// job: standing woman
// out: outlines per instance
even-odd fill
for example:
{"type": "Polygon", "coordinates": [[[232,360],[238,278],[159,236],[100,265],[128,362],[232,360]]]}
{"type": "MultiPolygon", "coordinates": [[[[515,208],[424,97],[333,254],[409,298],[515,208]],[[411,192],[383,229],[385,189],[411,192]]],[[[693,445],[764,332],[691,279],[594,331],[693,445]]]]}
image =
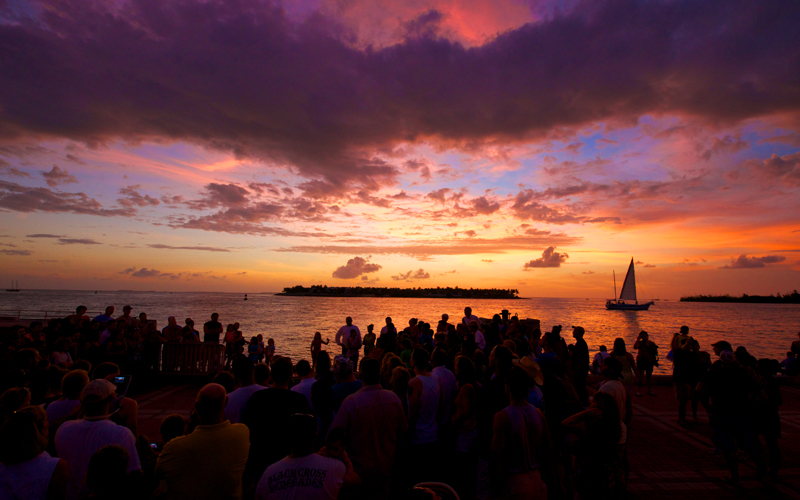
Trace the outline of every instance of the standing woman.
{"type": "Polygon", "coordinates": [[[48,443],[48,425],[45,411],[42,407],[35,406],[23,409],[14,413],[0,430],[0,498],[7,500],[45,500],[66,498],[66,488],[69,474],[67,461],[51,457],[45,450],[48,443]]]}
{"type": "Polygon", "coordinates": [[[363,338],[364,353],[365,357],[369,357],[374,348],[375,348],[376,336],[374,332],[374,325],[370,323],[367,327],[367,334],[363,338]]]}
{"type": "Polygon", "coordinates": [[[493,430],[491,447],[490,470],[493,488],[503,499],[546,499],[548,486],[559,490],[558,478],[553,467],[557,460],[553,447],[547,422],[542,412],[526,401],[531,383],[529,376],[522,368],[513,367],[506,380],[510,403],[506,408],[496,414],[493,421],[493,430]]]}
{"type": "MultiPolygon", "coordinates": [[[[633,372],[635,371],[637,379],[641,381],[642,377],[636,365],[636,362],[632,355],[627,351],[624,339],[620,338],[616,338],[614,342],[613,349],[611,356],[617,359],[622,365],[622,377],[621,381],[630,396],[633,392],[633,372]]],[[[636,394],[640,396],[642,394],[638,393],[636,394]]]]}
{"type": "MultiPolygon", "coordinates": [[[[655,396],[656,394],[652,392],[651,383],[651,378],[655,364],[655,357],[654,352],[656,352],[657,347],[655,343],[649,340],[649,334],[645,331],[641,331],[633,347],[638,350],[636,361],[636,365],[640,373],[646,377],[647,393],[649,395],[655,396]]],[[[642,377],[638,381],[639,390],[641,390],[642,384],[642,377]]],[[[640,397],[640,391],[635,394],[640,397]]]]}
{"type": "Polygon", "coordinates": [[[358,365],[358,361],[360,350],[362,345],[360,340],[358,337],[358,331],[355,329],[350,329],[350,336],[345,340],[344,345],[347,349],[347,357],[351,360],[353,364],[354,370],[357,370],[358,365]]]}
{"type": "Polygon", "coordinates": [[[317,362],[317,358],[319,353],[322,349],[321,347],[323,344],[328,345],[330,341],[328,337],[324,343],[321,338],[321,333],[317,331],[314,335],[310,348],[312,361],[312,371],[316,372],[317,362]]]}

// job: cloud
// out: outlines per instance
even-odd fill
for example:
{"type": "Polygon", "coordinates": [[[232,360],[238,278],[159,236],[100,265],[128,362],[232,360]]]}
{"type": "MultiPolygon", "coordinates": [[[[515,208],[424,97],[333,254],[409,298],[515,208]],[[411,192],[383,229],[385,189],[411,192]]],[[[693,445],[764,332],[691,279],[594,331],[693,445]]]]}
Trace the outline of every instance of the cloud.
{"type": "Polygon", "coordinates": [[[491,263],[495,261],[491,259],[481,259],[481,262],[491,263]]]}
{"type": "Polygon", "coordinates": [[[119,272],[119,274],[130,274],[136,271],[136,267],[131,267],[119,272]]]}
{"type": "Polygon", "coordinates": [[[180,277],[173,273],[164,273],[155,269],[142,268],[137,271],[130,273],[130,276],[138,278],[164,278],[177,279],[180,277]]]}
{"type": "Polygon", "coordinates": [[[0,208],[26,213],[33,212],[62,213],[69,212],[79,214],[102,216],[130,216],[135,215],[136,211],[130,208],[118,209],[105,209],[99,202],[83,193],[69,193],[43,188],[31,188],[8,182],[0,181],[0,208]]]}
{"type": "Polygon", "coordinates": [[[537,268],[552,268],[559,267],[569,258],[568,254],[564,253],[555,252],[555,247],[551,246],[544,250],[541,258],[532,260],[524,264],[523,269],[525,270],[537,268]]]}
{"type": "Polygon", "coordinates": [[[91,239],[87,239],[65,238],[59,238],[59,245],[70,245],[74,244],[87,245],[98,245],[103,244],[91,239]]]}
{"type": "Polygon", "coordinates": [[[118,203],[123,206],[129,208],[136,206],[140,207],[151,206],[156,206],[160,204],[159,200],[148,195],[143,196],[136,190],[140,188],[139,184],[138,185],[128,186],[120,189],[119,193],[125,196],[125,198],[117,199],[118,203]]]}
{"type": "Polygon", "coordinates": [[[30,234],[25,236],[28,238],[62,238],[65,236],[61,235],[59,235],[40,233],[36,233],[38,234],[30,234]]]}
{"type": "Polygon", "coordinates": [[[421,268],[416,271],[411,270],[406,273],[400,273],[396,275],[391,276],[391,279],[395,281],[410,281],[419,280],[430,279],[430,273],[425,271],[421,268]]]}
{"type": "Polygon", "coordinates": [[[795,153],[790,155],[780,156],[774,154],[769,158],[759,163],[754,161],[747,162],[747,164],[754,168],[759,174],[764,175],[777,180],[790,187],[800,187],[800,153],[795,153]]]}
{"type": "Polygon", "coordinates": [[[237,272],[236,275],[246,275],[247,273],[247,271],[242,271],[244,272],[237,272]]]}
{"type": "Polygon", "coordinates": [[[582,274],[586,275],[590,275],[595,274],[595,272],[590,270],[582,272],[582,274]]]}
{"type": "Polygon", "coordinates": [[[498,238],[456,238],[433,241],[429,239],[402,243],[377,246],[365,245],[302,245],[274,248],[279,252],[318,253],[327,254],[390,254],[405,255],[420,258],[436,255],[502,254],[512,250],[529,250],[531,246],[544,245],[567,245],[576,244],[582,241],[580,237],[575,237],[562,233],[544,235],[530,236],[513,236],[498,238]]]}
{"type": "Polygon", "coordinates": [[[400,171],[394,165],[365,176],[363,168],[374,164],[373,149],[432,138],[454,144],[485,141],[512,142],[552,129],[604,121],[633,119],[648,114],[697,116],[722,123],[797,111],[795,50],[787,49],[800,15],[792,0],[740,3],[714,0],[698,5],[690,1],[646,2],[601,0],[573,9],[555,9],[533,22],[500,27],[483,43],[469,48],[436,29],[449,18],[433,8],[397,23],[403,35],[394,43],[361,49],[338,19],[318,15],[299,22],[281,4],[249,2],[191,3],[169,2],[155,15],[145,15],[151,5],[143,0],[120,3],[44,2],[40,9],[4,9],[1,35],[9,49],[0,83],[1,129],[4,135],[66,137],[94,145],[120,138],[166,137],[294,168],[311,182],[301,187],[310,198],[391,185],[400,171]]]}
{"type": "Polygon", "coordinates": [[[33,252],[29,250],[16,250],[0,249],[0,253],[5,255],[18,256],[28,256],[33,254],[35,252],[33,252]]]}
{"type": "Polygon", "coordinates": [[[453,190],[449,188],[443,188],[430,192],[424,196],[438,203],[444,204],[446,200],[446,195],[453,190]]]}
{"type": "Polygon", "coordinates": [[[226,248],[215,247],[201,246],[173,246],[162,244],[148,244],[147,246],[151,248],[158,249],[185,250],[196,250],[214,252],[230,252],[230,250],[226,248]]]}
{"type": "Polygon", "coordinates": [[[496,202],[492,203],[484,196],[471,200],[471,203],[475,211],[480,214],[488,215],[493,213],[500,209],[500,204],[496,202]]]}
{"type": "MultiPolygon", "coordinates": [[[[0,175],[12,176],[16,177],[31,178],[31,176],[28,172],[22,171],[16,168],[12,167],[4,167],[0,169],[0,175]]],[[[2,165],[2,160],[0,160],[0,165],[2,165]]]]}
{"type": "Polygon", "coordinates": [[[786,260],[786,257],[775,255],[769,255],[761,257],[748,257],[745,253],[736,258],[732,258],[730,265],[721,266],[722,269],[742,269],[763,268],[768,264],[772,264],[782,262],[786,260]]]}
{"type": "Polygon", "coordinates": [[[346,265],[338,267],[332,274],[332,277],[342,279],[351,279],[356,278],[364,274],[371,273],[379,271],[382,267],[381,265],[373,263],[369,263],[368,260],[357,256],[356,257],[349,259],[346,265]]]}
{"type": "Polygon", "coordinates": [[[78,179],[65,170],[61,170],[58,166],[54,165],[51,171],[42,171],[41,174],[45,179],[48,186],[53,187],[64,184],[78,183],[78,179]]]}

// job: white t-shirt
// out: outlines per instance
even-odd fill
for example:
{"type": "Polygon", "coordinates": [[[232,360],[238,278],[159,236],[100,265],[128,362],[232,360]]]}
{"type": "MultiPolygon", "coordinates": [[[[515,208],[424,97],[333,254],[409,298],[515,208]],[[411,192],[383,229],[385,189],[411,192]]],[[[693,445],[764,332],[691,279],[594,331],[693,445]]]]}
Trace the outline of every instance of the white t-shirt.
{"type": "Polygon", "coordinates": [[[469,327],[469,323],[473,321],[477,322],[480,326],[481,322],[480,319],[476,316],[475,315],[471,315],[468,317],[466,316],[462,318],[462,323],[466,324],[464,325],[469,327]]]}
{"type": "Polygon", "coordinates": [[[224,411],[224,417],[232,423],[238,423],[241,414],[253,394],[261,390],[267,389],[266,387],[256,384],[252,384],[252,385],[241,387],[228,394],[228,401],[224,411]]]}
{"type": "Polygon", "coordinates": [[[335,343],[343,345],[346,339],[350,337],[350,330],[355,329],[357,333],[357,337],[361,342],[361,335],[360,330],[357,326],[353,325],[343,325],[338,331],[335,337],[335,343]]]}
{"type": "Polygon", "coordinates": [[[476,330],[475,335],[474,333],[476,345],[482,350],[486,348],[486,343],[485,338],[483,334],[480,330],[476,330]]]}
{"type": "Polygon", "coordinates": [[[601,366],[606,358],[610,357],[610,353],[602,351],[596,353],[593,359],[594,363],[596,363],[601,366]]]}
{"type": "Polygon", "coordinates": [[[58,400],[48,404],[46,411],[48,421],[51,427],[55,424],[56,420],[68,416],[76,407],[80,405],[80,400],[58,400]]]}
{"type": "Polygon", "coordinates": [[[51,356],[51,360],[53,364],[67,363],[71,364],[73,361],[69,352],[64,352],[54,351],[51,356]]]}
{"type": "Polygon", "coordinates": [[[312,377],[308,377],[310,378],[303,379],[296,385],[291,388],[291,391],[299,393],[303,395],[307,398],[310,408],[311,406],[311,392],[313,384],[317,381],[312,377]]]}
{"type": "Polygon", "coordinates": [[[58,458],[52,458],[46,451],[27,461],[17,464],[9,465],[0,463],[0,498],[4,500],[46,500],[50,480],[59,460],[58,458]]]}
{"type": "Polygon", "coordinates": [[[457,380],[455,376],[450,370],[443,366],[433,368],[430,374],[439,381],[440,387],[440,405],[437,414],[437,420],[440,425],[449,421],[452,413],[452,405],[455,399],[456,393],[458,389],[457,384],[457,380]]]}
{"type": "Polygon", "coordinates": [[[288,456],[267,468],[257,485],[256,496],[257,500],[335,500],[343,483],[346,470],[344,463],[338,460],[321,456],[316,454],[311,454],[301,458],[292,458],[288,456]]]}
{"type": "Polygon", "coordinates": [[[55,434],[55,445],[58,457],[67,461],[69,469],[69,478],[66,499],[71,500],[86,496],[88,489],[85,484],[85,478],[90,458],[99,449],[108,445],[119,445],[126,449],[129,455],[128,472],[141,470],[135,438],[129,429],[108,420],[91,421],[82,419],[64,422],[55,434]]]}
{"type": "MultiPolygon", "coordinates": [[[[388,325],[381,328],[380,335],[388,334],[387,333],[389,332],[389,328],[388,325]]],[[[393,330],[396,334],[397,332],[397,330],[395,326],[393,325],[392,324],[393,330]]]]}
{"type": "Polygon", "coordinates": [[[624,385],[620,381],[614,380],[610,380],[604,382],[598,391],[606,393],[612,396],[615,400],[619,409],[621,432],[621,436],[618,443],[622,444],[626,443],[627,437],[627,428],[624,422],[626,414],[626,410],[627,392],[624,385]]]}
{"type": "Polygon", "coordinates": [[[108,329],[105,329],[101,334],[99,340],[101,345],[105,345],[110,337],[111,333],[108,329]]]}

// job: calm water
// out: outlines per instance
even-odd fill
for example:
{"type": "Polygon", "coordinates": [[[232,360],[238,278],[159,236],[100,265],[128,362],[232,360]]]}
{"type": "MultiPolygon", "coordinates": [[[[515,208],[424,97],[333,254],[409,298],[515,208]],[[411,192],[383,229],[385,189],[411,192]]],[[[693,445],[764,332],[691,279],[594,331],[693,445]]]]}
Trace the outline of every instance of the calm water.
{"type": "MultiPolygon", "coordinates": [[[[308,347],[315,331],[332,339],[346,316],[350,315],[365,334],[367,324],[373,323],[379,331],[386,316],[391,316],[398,327],[406,327],[408,318],[415,317],[435,325],[443,312],[449,314],[452,322],[460,320],[465,306],[471,306],[478,317],[489,317],[505,308],[523,318],[539,318],[543,331],[557,324],[563,325],[565,334],[569,336],[572,326],[584,326],[590,350],[596,351],[601,343],[611,347],[615,337],[624,337],[630,348],[641,330],[646,330],[660,347],[661,360],[666,356],[671,335],[685,323],[704,350],[711,350],[710,344],[723,338],[734,346],[745,345],[754,356],[782,359],[800,329],[800,306],[779,304],[743,304],[658,302],[646,312],[606,311],[603,300],[544,298],[511,301],[489,300],[375,298],[282,297],[266,294],[249,294],[249,301],[243,301],[243,294],[199,293],[48,291],[22,291],[0,295],[0,315],[16,309],[51,311],[73,311],[78,304],[86,305],[92,313],[98,314],[108,305],[115,305],[119,316],[123,305],[130,304],[136,315],[143,310],[163,328],[169,315],[181,318],[192,317],[200,331],[212,312],[219,312],[222,324],[239,322],[246,338],[259,334],[275,340],[278,353],[296,358],[308,357],[308,347]]],[[[661,368],[663,374],[672,367],[666,361],[661,368]]]]}

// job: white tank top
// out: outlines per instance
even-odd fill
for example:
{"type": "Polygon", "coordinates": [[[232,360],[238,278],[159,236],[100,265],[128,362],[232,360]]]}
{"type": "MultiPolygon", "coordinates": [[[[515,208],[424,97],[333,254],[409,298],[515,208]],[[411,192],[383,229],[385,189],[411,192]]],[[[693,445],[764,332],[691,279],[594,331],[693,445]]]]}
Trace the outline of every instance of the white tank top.
{"type": "Polygon", "coordinates": [[[410,439],[410,443],[415,444],[423,444],[435,442],[438,438],[438,428],[436,416],[439,403],[440,393],[440,388],[438,379],[433,376],[418,376],[417,378],[422,382],[423,388],[418,416],[412,433],[410,439]]]}
{"type": "Polygon", "coordinates": [[[47,452],[43,452],[39,455],[23,463],[10,465],[0,463],[0,499],[7,500],[45,500],[50,480],[59,458],[52,458],[47,452]]]}

